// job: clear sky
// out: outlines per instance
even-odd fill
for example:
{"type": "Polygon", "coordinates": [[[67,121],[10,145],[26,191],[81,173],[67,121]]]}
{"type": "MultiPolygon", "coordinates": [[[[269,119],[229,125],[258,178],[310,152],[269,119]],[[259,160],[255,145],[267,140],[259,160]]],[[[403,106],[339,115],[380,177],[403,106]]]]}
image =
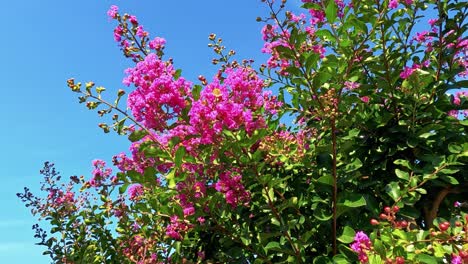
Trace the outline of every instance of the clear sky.
{"type": "Polygon", "coordinates": [[[210,62],[213,54],[207,46],[209,33],[214,32],[224,39],[225,45],[236,50],[241,58],[259,58],[262,42],[260,32],[262,25],[255,21],[256,16],[267,13],[264,5],[258,0],[221,1],[217,0],[189,1],[146,0],[130,1],[87,0],[75,1],[52,0],[34,1],[17,0],[13,1],[0,0],[0,22],[2,26],[0,48],[2,54],[0,62],[0,84],[2,116],[0,126],[0,176],[3,181],[3,187],[0,192],[0,262],[12,264],[49,263],[49,259],[40,255],[45,248],[34,245],[32,225],[34,220],[27,210],[14,195],[27,186],[37,191],[41,178],[39,173],[44,161],[51,160],[63,176],[78,175],[90,176],[92,159],[101,158],[110,163],[112,155],[128,150],[128,143],[125,138],[102,133],[96,124],[102,121],[95,113],[78,104],[76,96],[66,86],[66,80],[71,77],[84,82],[92,80],[112,91],[122,87],[123,70],[133,64],[124,58],[113,39],[112,31],[115,24],[107,18],[106,12],[111,4],[119,5],[121,11],[135,14],[153,37],[158,35],[167,39],[166,54],[174,59],[176,67],[183,69],[183,76],[193,81],[200,73],[210,77],[215,69],[210,62]]]}

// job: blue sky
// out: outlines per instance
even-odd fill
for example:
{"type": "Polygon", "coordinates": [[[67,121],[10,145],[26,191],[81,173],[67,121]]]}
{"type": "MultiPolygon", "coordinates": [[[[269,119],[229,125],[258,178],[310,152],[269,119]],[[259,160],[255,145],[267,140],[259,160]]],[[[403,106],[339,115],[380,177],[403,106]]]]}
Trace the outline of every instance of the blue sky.
{"type": "Polygon", "coordinates": [[[123,70],[132,65],[130,61],[123,58],[113,39],[112,31],[115,24],[107,19],[106,12],[111,3],[120,6],[121,11],[135,14],[153,37],[158,35],[167,39],[167,54],[174,59],[176,67],[183,69],[183,76],[194,81],[200,73],[210,77],[215,69],[211,64],[212,53],[207,47],[209,33],[214,32],[223,38],[226,46],[235,49],[241,58],[259,58],[262,43],[260,31],[262,25],[254,20],[258,15],[265,14],[266,10],[260,1],[244,0],[224,2],[214,0],[192,1],[141,0],[137,1],[109,1],[101,0],[63,1],[55,0],[33,1],[12,1],[0,0],[2,12],[0,19],[2,26],[0,73],[1,106],[3,111],[0,133],[0,162],[3,187],[0,193],[0,259],[2,263],[19,264],[34,263],[38,264],[49,263],[48,258],[41,255],[44,248],[36,246],[31,227],[35,220],[14,195],[26,186],[38,190],[41,178],[38,172],[44,161],[51,160],[63,176],[78,175],[90,176],[92,159],[101,158],[109,162],[112,156],[129,148],[126,139],[112,134],[103,134],[96,124],[102,121],[95,113],[78,104],[76,96],[66,86],[66,80],[71,77],[84,82],[92,80],[112,91],[122,87],[123,70]]]}

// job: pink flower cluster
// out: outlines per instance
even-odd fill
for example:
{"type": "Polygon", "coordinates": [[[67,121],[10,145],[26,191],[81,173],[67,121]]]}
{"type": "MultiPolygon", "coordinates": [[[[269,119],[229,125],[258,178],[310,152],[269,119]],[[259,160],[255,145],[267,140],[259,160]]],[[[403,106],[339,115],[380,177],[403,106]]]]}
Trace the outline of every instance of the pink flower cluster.
{"type": "Polygon", "coordinates": [[[75,197],[75,193],[69,190],[68,190],[64,193],[62,190],[58,189],[51,189],[49,193],[47,198],[54,207],[58,207],[70,205],[74,205],[76,201],[74,195],[75,197]]]}
{"type": "Polygon", "coordinates": [[[142,55],[148,51],[148,48],[155,51],[161,56],[166,40],[159,37],[154,38],[152,41],[149,41],[149,32],[145,31],[142,25],[140,25],[136,16],[125,14],[122,17],[118,12],[118,7],[114,5],[110,7],[107,13],[110,19],[114,19],[119,21],[119,25],[114,28],[114,40],[117,42],[124,52],[125,56],[133,59],[133,61],[137,62],[142,60],[142,55]]]}
{"type": "Polygon", "coordinates": [[[361,263],[367,263],[368,259],[368,257],[366,251],[370,249],[371,247],[371,243],[369,238],[363,231],[359,231],[355,234],[354,241],[351,245],[351,249],[357,253],[358,253],[358,257],[361,263]]]}
{"type": "Polygon", "coordinates": [[[113,4],[107,12],[107,15],[112,19],[116,19],[118,14],[118,6],[114,5],[113,4]]]}
{"type": "Polygon", "coordinates": [[[133,201],[138,200],[140,196],[144,194],[143,186],[140,184],[132,184],[128,189],[128,193],[129,199],[133,201]]]}
{"type": "Polygon", "coordinates": [[[234,208],[238,206],[239,204],[248,205],[250,201],[250,194],[245,188],[241,182],[242,176],[236,173],[228,172],[220,172],[218,183],[217,181],[215,185],[215,189],[219,192],[223,193],[225,196],[226,202],[234,208]]]}
{"type": "Polygon", "coordinates": [[[211,144],[216,142],[223,129],[227,129],[233,131],[243,128],[250,134],[257,129],[266,127],[264,118],[257,114],[263,107],[269,113],[274,113],[280,104],[270,96],[270,94],[262,91],[264,86],[263,82],[251,68],[228,68],[225,72],[227,76],[222,83],[217,77],[213,82],[207,85],[205,89],[201,92],[199,100],[194,102],[189,112],[190,120],[190,125],[195,132],[200,135],[200,144],[211,144]]]}
{"type": "MultiPolygon", "coordinates": [[[[287,12],[287,18],[290,23],[296,25],[299,32],[304,32],[309,36],[308,40],[301,43],[300,47],[296,47],[290,43],[290,31],[281,28],[277,25],[265,25],[262,30],[262,35],[265,42],[261,51],[271,55],[267,62],[267,66],[272,69],[279,68],[279,74],[288,75],[287,69],[291,66],[299,66],[297,63],[281,54],[280,47],[288,49],[297,54],[301,54],[310,52],[319,54],[320,58],[323,58],[326,50],[320,42],[315,39],[317,39],[315,35],[317,24],[323,23],[325,20],[325,14],[323,10],[319,9],[309,9],[310,16],[308,22],[306,17],[304,14],[296,15],[291,12],[287,12]]],[[[338,15],[342,15],[342,10],[345,5],[343,1],[339,0],[335,0],[339,8],[338,15]]],[[[310,0],[309,3],[316,3],[319,1],[314,0],[310,0]]]]}
{"type": "Polygon", "coordinates": [[[166,235],[171,238],[177,240],[182,240],[182,234],[188,231],[192,228],[193,228],[193,225],[187,223],[182,220],[179,220],[178,216],[175,215],[170,218],[170,223],[166,228],[166,235]]]}
{"type": "Polygon", "coordinates": [[[191,83],[187,82],[184,78],[175,78],[176,72],[170,62],[160,60],[156,54],[151,53],[142,61],[137,64],[135,68],[131,68],[126,70],[127,77],[122,81],[126,86],[132,84],[137,88],[128,95],[128,105],[137,121],[143,123],[146,128],[162,131],[167,128],[168,121],[176,117],[186,106],[187,95],[190,91],[191,83]]]}
{"type": "Polygon", "coordinates": [[[176,187],[178,192],[175,198],[177,199],[183,210],[184,217],[190,216],[195,214],[194,202],[199,199],[206,196],[206,188],[204,183],[199,181],[195,181],[194,177],[190,177],[183,182],[178,183],[176,187]]]}
{"type": "Polygon", "coordinates": [[[422,68],[423,67],[428,67],[430,62],[428,61],[426,61],[421,64],[414,63],[412,66],[413,67],[409,67],[405,66],[403,71],[400,73],[400,77],[403,79],[407,79],[408,78],[417,70],[422,68]]]}
{"type": "Polygon", "coordinates": [[[462,104],[461,103],[461,99],[464,98],[466,99],[464,100],[468,100],[468,91],[459,91],[455,93],[454,96],[453,100],[453,104],[458,105],[462,104]]]}
{"type": "MultiPolygon", "coordinates": [[[[390,0],[389,4],[389,8],[392,8],[393,9],[397,7],[399,3],[399,0],[390,0]]],[[[403,1],[407,4],[405,5],[409,5],[413,4],[413,0],[405,0],[403,1]]]]}
{"type": "Polygon", "coordinates": [[[97,187],[101,186],[104,181],[112,174],[112,169],[110,168],[106,168],[106,163],[102,160],[97,159],[92,162],[94,169],[92,172],[93,177],[88,181],[88,184],[93,187],[97,187]]]}

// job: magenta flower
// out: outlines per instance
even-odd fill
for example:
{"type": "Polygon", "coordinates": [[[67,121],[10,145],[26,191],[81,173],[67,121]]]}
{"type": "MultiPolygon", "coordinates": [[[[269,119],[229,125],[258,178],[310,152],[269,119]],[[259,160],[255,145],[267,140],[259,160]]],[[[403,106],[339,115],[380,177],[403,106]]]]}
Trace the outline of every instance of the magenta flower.
{"type": "Polygon", "coordinates": [[[356,82],[346,81],[345,80],[344,85],[346,89],[351,91],[352,90],[356,89],[356,88],[360,87],[360,84],[356,82]]]}
{"type": "Polygon", "coordinates": [[[395,8],[398,6],[398,0],[390,0],[389,7],[390,8],[394,9],[395,8]]]}
{"type": "Polygon", "coordinates": [[[157,37],[153,39],[153,40],[149,42],[149,45],[150,49],[156,50],[160,50],[163,49],[165,44],[166,44],[166,40],[163,38],[157,37]]]}
{"type": "Polygon", "coordinates": [[[366,251],[370,249],[371,247],[371,243],[369,238],[363,231],[359,231],[355,234],[354,241],[351,245],[351,249],[357,253],[358,253],[358,257],[361,263],[366,263],[368,259],[366,251]]]}
{"type": "Polygon", "coordinates": [[[454,207],[460,207],[462,205],[459,201],[455,201],[454,203],[454,207]]]}
{"type": "Polygon", "coordinates": [[[194,215],[195,213],[195,208],[192,206],[185,208],[183,210],[184,217],[191,216],[189,215],[194,215]]]}
{"type": "Polygon", "coordinates": [[[149,33],[145,31],[144,32],[143,25],[142,27],[141,25],[137,27],[136,35],[141,38],[148,36],[149,33]]]}
{"type": "Polygon", "coordinates": [[[451,260],[451,264],[463,264],[462,258],[458,255],[457,256],[453,256],[451,260]]]}
{"type": "Polygon", "coordinates": [[[370,97],[368,96],[363,96],[360,98],[362,102],[367,103],[369,103],[370,99],[370,97]]]}
{"type": "Polygon", "coordinates": [[[245,188],[241,182],[241,175],[236,175],[230,172],[224,172],[219,175],[220,178],[215,185],[215,189],[219,192],[223,193],[225,196],[226,202],[234,208],[241,203],[247,205],[250,201],[250,194],[245,188]]]}
{"type": "Polygon", "coordinates": [[[115,19],[117,17],[118,11],[118,6],[114,5],[113,4],[107,12],[107,14],[110,18],[115,19]]]}
{"type": "Polygon", "coordinates": [[[131,200],[135,200],[142,195],[143,195],[144,191],[143,190],[143,186],[140,184],[134,184],[128,188],[128,193],[130,201],[131,200]]]}
{"type": "Polygon", "coordinates": [[[434,27],[435,25],[438,21],[438,19],[429,19],[428,23],[429,23],[431,27],[434,27]]]}
{"type": "Polygon", "coordinates": [[[138,23],[137,17],[133,15],[132,14],[129,18],[129,20],[133,25],[137,25],[138,23]]]}

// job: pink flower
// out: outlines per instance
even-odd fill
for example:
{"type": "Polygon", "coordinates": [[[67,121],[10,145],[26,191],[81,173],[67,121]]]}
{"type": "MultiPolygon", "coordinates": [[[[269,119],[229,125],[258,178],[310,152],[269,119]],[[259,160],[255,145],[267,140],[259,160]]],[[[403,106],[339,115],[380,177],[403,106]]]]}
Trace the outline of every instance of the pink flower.
{"type": "Polygon", "coordinates": [[[426,41],[429,34],[429,32],[428,31],[424,31],[422,32],[418,32],[414,38],[418,43],[422,43],[426,41]]]}
{"type": "Polygon", "coordinates": [[[364,232],[360,231],[355,234],[354,241],[351,245],[351,249],[357,253],[358,253],[358,257],[361,263],[366,263],[368,259],[366,251],[370,249],[371,247],[371,243],[369,238],[364,232]]]}
{"type": "Polygon", "coordinates": [[[107,14],[110,18],[115,19],[117,17],[118,11],[118,6],[114,5],[113,4],[107,12],[107,14]]]}
{"type": "Polygon", "coordinates": [[[390,8],[394,9],[395,8],[398,6],[398,0],[390,0],[389,7],[390,8]]]}
{"type": "Polygon", "coordinates": [[[359,87],[360,85],[360,84],[355,82],[345,81],[344,86],[345,84],[346,89],[350,90],[350,91],[355,89],[359,87]]]}
{"type": "Polygon", "coordinates": [[[149,34],[148,32],[144,31],[143,26],[142,27],[141,25],[137,27],[136,35],[141,38],[148,36],[149,34]]]}
{"type": "Polygon", "coordinates": [[[458,118],[458,110],[451,110],[447,112],[448,115],[454,117],[454,118],[458,118]]]}
{"type": "Polygon", "coordinates": [[[116,42],[120,42],[122,37],[123,31],[122,27],[119,26],[121,25],[117,26],[114,30],[114,39],[116,42]]]}
{"type": "Polygon", "coordinates": [[[193,225],[185,223],[184,221],[179,221],[179,217],[175,215],[170,218],[171,219],[171,223],[166,227],[166,235],[171,238],[177,240],[181,240],[182,238],[181,232],[187,232],[189,229],[193,228],[193,225]]]}
{"type": "Polygon", "coordinates": [[[184,218],[185,217],[195,214],[195,208],[192,206],[188,207],[183,209],[184,218]]]}
{"type": "Polygon", "coordinates": [[[166,40],[163,38],[157,37],[153,39],[153,40],[149,42],[149,45],[150,49],[156,50],[160,50],[163,49],[165,44],[166,44],[166,40]]]}
{"type": "Polygon", "coordinates": [[[247,191],[245,189],[241,182],[241,176],[237,175],[233,176],[231,172],[224,172],[219,175],[220,178],[215,185],[215,189],[219,192],[224,193],[225,195],[226,202],[234,208],[240,203],[247,205],[250,200],[250,193],[247,191]]]}
{"type": "Polygon", "coordinates": [[[128,188],[128,192],[129,198],[130,200],[134,200],[138,199],[142,194],[143,196],[144,191],[143,190],[143,186],[140,184],[134,184],[128,188]]]}
{"type": "Polygon", "coordinates": [[[93,160],[92,165],[93,163],[94,168],[92,172],[93,177],[88,181],[89,186],[97,187],[101,186],[104,181],[108,178],[109,178],[112,173],[112,169],[110,168],[105,168],[106,164],[103,160],[95,159],[97,160],[93,160]]]}
{"type": "Polygon", "coordinates": [[[435,25],[438,21],[438,19],[429,19],[428,23],[429,23],[431,27],[434,27],[435,25]]]}
{"type": "Polygon", "coordinates": [[[451,260],[451,264],[463,264],[463,262],[461,256],[457,255],[458,256],[453,256],[451,260]]]}
{"type": "Polygon", "coordinates": [[[133,25],[137,25],[138,23],[137,17],[133,15],[132,14],[129,18],[129,20],[133,25]]]}
{"type": "Polygon", "coordinates": [[[191,88],[191,83],[187,82],[184,78],[178,78],[176,81],[174,76],[176,72],[171,63],[160,60],[156,54],[150,53],[145,59],[137,64],[135,68],[126,69],[127,77],[122,81],[126,85],[134,84],[136,89],[128,95],[127,103],[137,121],[143,123],[146,128],[161,131],[165,129],[168,121],[172,119],[185,108],[187,95],[191,88]]]}
{"type": "Polygon", "coordinates": [[[455,201],[454,203],[454,207],[460,207],[462,205],[459,201],[455,201]]]}
{"type": "Polygon", "coordinates": [[[416,70],[421,68],[421,65],[415,63],[411,68],[406,66],[405,66],[403,71],[400,73],[400,77],[403,79],[406,79],[413,74],[416,70]]]}
{"type": "Polygon", "coordinates": [[[370,97],[366,96],[364,96],[360,98],[362,102],[367,103],[370,101],[370,97]]]}

